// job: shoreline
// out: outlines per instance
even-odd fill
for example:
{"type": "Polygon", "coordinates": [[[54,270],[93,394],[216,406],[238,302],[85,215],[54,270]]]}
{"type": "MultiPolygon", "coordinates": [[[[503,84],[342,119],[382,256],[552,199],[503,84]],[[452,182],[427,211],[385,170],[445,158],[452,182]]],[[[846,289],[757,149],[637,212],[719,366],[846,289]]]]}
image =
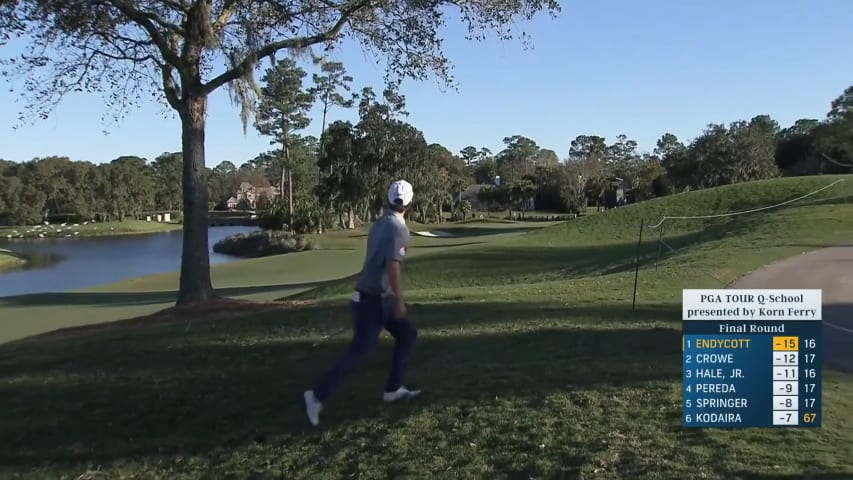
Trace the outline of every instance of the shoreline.
{"type": "Polygon", "coordinates": [[[0,226],[0,240],[10,241],[24,241],[46,239],[66,239],[121,236],[132,235],[162,233],[169,233],[183,229],[183,224],[176,222],[151,222],[135,220],[76,224],[44,224],[21,227],[0,226]]]}
{"type": "MultiPolygon", "coordinates": [[[[123,220],[125,221],[99,222],[85,222],[81,224],[39,224],[20,227],[16,226],[0,226],[0,241],[36,240],[50,238],[64,239],[102,237],[117,237],[121,236],[164,233],[170,233],[182,230],[184,223],[179,221],[161,222],[138,220],[123,220]],[[106,227],[102,229],[98,227],[106,227]]],[[[208,228],[235,226],[244,227],[257,227],[257,220],[247,217],[210,215],[208,228]]]]}
{"type": "Polygon", "coordinates": [[[0,272],[6,272],[18,269],[23,267],[28,263],[27,259],[10,250],[0,248],[0,272]]]}

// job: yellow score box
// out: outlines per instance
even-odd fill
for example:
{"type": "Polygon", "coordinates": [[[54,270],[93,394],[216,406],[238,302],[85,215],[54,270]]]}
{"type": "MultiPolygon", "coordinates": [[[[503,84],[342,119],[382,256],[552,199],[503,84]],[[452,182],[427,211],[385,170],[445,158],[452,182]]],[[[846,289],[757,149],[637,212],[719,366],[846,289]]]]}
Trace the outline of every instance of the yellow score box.
{"type": "Polygon", "coordinates": [[[798,351],[798,337],[791,337],[773,336],[773,351],[798,351]]]}

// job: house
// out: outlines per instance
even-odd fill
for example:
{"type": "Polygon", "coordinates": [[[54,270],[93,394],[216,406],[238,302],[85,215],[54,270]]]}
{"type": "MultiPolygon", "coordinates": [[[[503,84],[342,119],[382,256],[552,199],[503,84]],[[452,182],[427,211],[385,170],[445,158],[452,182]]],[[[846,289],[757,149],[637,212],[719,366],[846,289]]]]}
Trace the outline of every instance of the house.
{"type": "Polygon", "coordinates": [[[618,177],[605,177],[604,204],[604,208],[607,210],[618,206],[625,205],[626,201],[624,192],[623,179],[618,177]]]}
{"type": "Polygon", "coordinates": [[[461,192],[459,199],[462,201],[469,201],[474,211],[484,211],[488,209],[486,204],[480,201],[479,192],[485,188],[495,188],[495,186],[491,184],[475,184],[471,185],[461,192]]]}
{"type": "Polygon", "coordinates": [[[263,199],[270,201],[279,195],[278,189],[270,186],[264,187],[257,187],[248,182],[242,182],[235,193],[225,202],[228,209],[235,209],[239,208],[248,209],[256,209],[260,201],[263,199]]]}
{"type": "MultiPolygon", "coordinates": [[[[486,211],[490,209],[489,206],[481,201],[479,195],[482,189],[486,188],[490,188],[494,190],[499,190],[502,188],[500,184],[501,180],[499,176],[495,177],[494,184],[485,183],[471,185],[461,192],[460,200],[466,200],[470,202],[474,211],[486,211]]],[[[517,203],[515,207],[524,210],[533,210],[535,207],[535,197],[531,197],[517,203]]],[[[498,208],[499,202],[496,199],[492,201],[491,209],[498,208]]]]}

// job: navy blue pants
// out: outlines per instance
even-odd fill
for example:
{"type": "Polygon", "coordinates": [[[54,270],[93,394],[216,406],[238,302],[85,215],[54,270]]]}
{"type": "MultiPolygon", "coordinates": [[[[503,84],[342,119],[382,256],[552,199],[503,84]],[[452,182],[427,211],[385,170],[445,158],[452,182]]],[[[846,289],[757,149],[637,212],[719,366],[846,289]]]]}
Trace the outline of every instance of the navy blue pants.
{"type": "Polygon", "coordinates": [[[383,329],[387,330],[395,339],[390,370],[385,387],[386,392],[394,392],[402,385],[407,365],[416,341],[417,331],[413,324],[407,319],[394,319],[391,304],[383,305],[383,298],[378,295],[368,295],[361,293],[359,301],[350,301],[354,333],[348,349],[337,361],[335,365],[325,373],[320,382],[314,389],[315,396],[321,402],[325,402],[337,388],[345,375],[351,373],[377,344],[379,336],[383,329]]]}

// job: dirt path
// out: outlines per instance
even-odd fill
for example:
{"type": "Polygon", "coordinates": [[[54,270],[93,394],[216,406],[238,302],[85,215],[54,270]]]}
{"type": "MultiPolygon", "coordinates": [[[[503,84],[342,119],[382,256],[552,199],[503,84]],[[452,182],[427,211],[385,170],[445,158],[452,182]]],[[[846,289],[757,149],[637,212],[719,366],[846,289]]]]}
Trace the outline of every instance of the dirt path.
{"type": "Polygon", "coordinates": [[[853,245],[821,249],[784,260],[773,264],[752,273],[735,282],[733,288],[822,288],[823,312],[823,344],[824,364],[828,367],[853,374],[853,245]]]}

